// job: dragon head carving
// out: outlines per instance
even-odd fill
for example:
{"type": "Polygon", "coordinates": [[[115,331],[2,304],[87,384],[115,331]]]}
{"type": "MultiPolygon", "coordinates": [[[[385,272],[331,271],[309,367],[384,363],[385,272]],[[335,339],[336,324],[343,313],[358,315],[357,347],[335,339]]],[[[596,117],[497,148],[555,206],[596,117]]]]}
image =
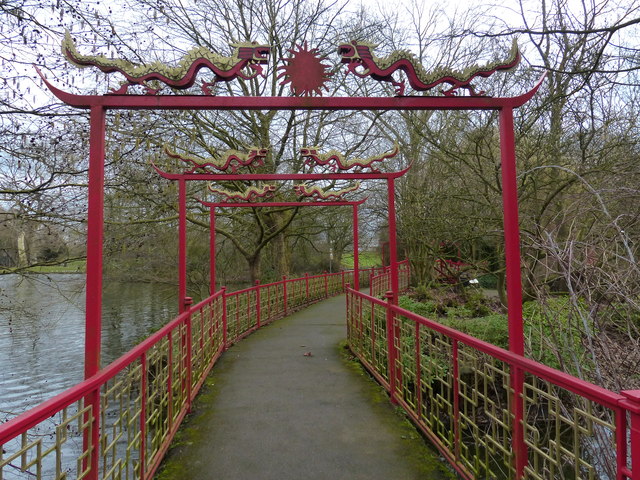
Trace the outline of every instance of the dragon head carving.
{"type": "Polygon", "coordinates": [[[240,59],[248,60],[252,63],[261,64],[268,64],[270,53],[271,55],[271,46],[259,44],[256,42],[244,42],[232,44],[230,45],[235,48],[235,56],[240,59]]]}
{"type": "Polygon", "coordinates": [[[372,58],[372,53],[370,52],[378,46],[368,42],[360,42],[353,39],[350,43],[342,44],[338,47],[338,53],[341,57],[341,62],[346,64],[355,62],[360,63],[363,58],[372,58]]]}

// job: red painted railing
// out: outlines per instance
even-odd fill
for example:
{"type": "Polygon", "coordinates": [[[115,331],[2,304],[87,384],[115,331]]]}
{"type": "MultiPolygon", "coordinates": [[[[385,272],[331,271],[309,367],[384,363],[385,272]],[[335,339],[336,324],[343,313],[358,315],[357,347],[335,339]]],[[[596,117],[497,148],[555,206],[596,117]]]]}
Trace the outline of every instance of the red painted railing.
{"type": "MultiPolygon", "coordinates": [[[[387,291],[391,290],[391,273],[388,266],[375,268],[370,277],[369,282],[369,295],[376,297],[382,297],[387,291]]],[[[409,260],[405,260],[398,263],[399,292],[404,292],[409,288],[410,282],[410,267],[409,260]]]]}
{"type": "Polygon", "coordinates": [[[386,301],[349,289],[347,293],[348,340],[351,349],[368,369],[389,392],[392,400],[403,408],[417,425],[464,478],[530,479],[640,479],[640,391],[617,394],[502,349],[407,311],[386,301]],[[513,395],[515,381],[520,381],[523,393],[517,403],[513,395]],[[513,449],[512,445],[525,445],[524,449],[513,449]]]}
{"type": "MultiPolygon", "coordinates": [[[[343,292],[348,284],[353,283],[353,271],[293,278],[228,293],[223,289],[197,305],[193,306],[143,342],[92,377],[19,416],[0,425],[0,478],[68,478],[107,479],[126,478],[147,479],[152,477],[205,378],[221,353],[229,346],[263,325],[317,301],[343,292]]],[[[364,269],[360,273],[366,284],[372,269],[364,269]]]]}

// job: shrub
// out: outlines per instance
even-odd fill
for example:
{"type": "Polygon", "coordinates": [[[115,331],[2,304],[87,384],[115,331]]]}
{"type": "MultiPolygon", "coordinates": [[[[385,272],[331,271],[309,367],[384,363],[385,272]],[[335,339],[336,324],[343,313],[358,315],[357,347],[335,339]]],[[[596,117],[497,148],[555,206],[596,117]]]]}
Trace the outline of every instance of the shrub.
{"type": "Polygon", "coordinates": [[[497,278],[495,275],[491,274],[486,274],[479,277],[478,276],[479,286],[486,289],[496,289],[497,285],[497,278]]]}

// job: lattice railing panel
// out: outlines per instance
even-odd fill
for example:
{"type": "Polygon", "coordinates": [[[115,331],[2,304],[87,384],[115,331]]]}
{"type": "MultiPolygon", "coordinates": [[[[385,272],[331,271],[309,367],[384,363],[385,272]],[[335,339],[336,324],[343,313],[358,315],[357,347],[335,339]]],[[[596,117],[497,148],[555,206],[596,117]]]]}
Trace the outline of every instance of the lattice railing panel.
{"type": "Polygon", "coordinates": [[[439,333],[420,326],[418,338],[419,362],[420,388],[418,392],[417,407],[419,421],[434,434],[441,443],[453,451],[455,447],[455,439],[454,422],[455,418],[454,399],[453,344],[449,338],[439,333]]]}
{"type": "Polygon", "coordinates": [[[366,364],[371,368],[381,381],[389,382],[388,367],[388,352],[386,322],[386,310],[383,306],[361,301],[349,292],[347,302],[349,306],[348,315],[349,332],[351,336],[349,344],[355,354],[366,364]]]}
{"type": "Polygon", "coordinates": [[[287,280],[287,297],[288,309],[292,310],[306,304],[307,302],[306,283],[304,279],[296,279],[292,280],[287,280]]]}
{"type": "Polygon", "coordinates": [[[390,273],[385,273],[387,274],[382,274],[371,277],[370,282],[370,293],[372,296],[380,298],[383,297],[386,292],[390,290],[390,273]]]}
{"type": "MultiPolygon", "coordinates": [[[[139,345],[88,380],[56,397],[55,406],[43,405],[0,426],[0,480],[19,478],[85,478],[91,471],[91,452],[97,452],[99,479],[135,479],[152,474],[157,467],[204,377],[224,348],[224,336],[228,343],[249,333],[257,327],[284,316],[288,311],[341,292],[353,277],[353,272],[341,272],[335,274],[311,276],[288,280],[286,300],[284,282],[260,286],[229,294],[220,292],[182,314],[139,345]]],[[[374,367],[383,383],[389,381],[385,307],[363,304],[361,300],[351,310],[350,336],[358,339],[361,353],[374,367]]]]}
{"type": "Polygon", "coordinates": [[[349,284],[352,288],[354,285],[354,280],[355,276],[353,271],[344,271],[343,273],[345,286],[349,284]]]}
{"type": "Polygon", "coordinates": [[[101,467],[105,477],[129,479],[139,476],[140,463],[139,465],[141,445],[142,385],[143,366],[139,362],[134,362],[105,383],[102,388],[100,409],[101,415],[100,445],[101,457],[101,467]]]}
{"type": "Polygon", "coordinates": [[[476,478],[499,479],[508,479],[516,477],[513,467],[513,447],[511,434],[513,421],[510,402],[510,374],[508,365],[488,355],[466,346],[460,345],[458,362],[460,371],[459,394],[459,419],[461,441],[460,452],[460,461],[476,478]]]}
{"type": "Polygon", "coordinates": [[[145,420],[145,471],[147,471],[151,462],[160,451],[163,444],[169,435],[172,426],[169,406],[171,402],[168,385],[171,372],[169,350],[169,339],[165,337],[147,352],[145,357],[146,363],[146,387],[145,420]]]}
{"type": "Polygon", "coordinates": [[[616,478],[615,465],[616,449],[616,412],[597,403],[568,391],[539,378],[527,376],[525,383],[523,398],[527,414],[525,420],[525,441],[528,450],[529,464],[526,468],[526,477],[538,480],[553,478],[585,479],[616,478]]]}
{"type": "Polygon", "coordinates": [[[205,372],[213,360],[215,356],[221,352],[223,348],[223,325],[222,321],[223,313],[222,311],[223,307],[222,297],[218,297],[213,303],[205,305],[200,311],[193,314],[191,319],[192,329],[192,358],[193,370],[192,387],[205,372]]]}
{"type": "Polygon", "coordinates": [[[188,362],[187,328],[186,324],[182,324],[173,330],[171,337],[172,363],[170,363],[171,381],[171,412],[172,416],[171,420],[172,424],[177,423],[182,407],[188,402],[188,370],[187,368],[188,362]]]}
{"type": "Polygon", "coordinates": [[[344,289],[343,284],[343,278],[341,273],[332,273],[334,274],[329,274],[328,279],[328,296],[333,296],[343,292],[344,289]]]}
{"type": "Polygon", "coordinates": [[[309,279],[309,301],[313,302],[317,301],[326,297],[325,290],[325,280],[324,276],[310,276],[309,279]]]}
{"type": "Polygon", "coordinates": [[[89,456],[92,449],[91,442],[92,405],[85,405],[82,399],[67,406],[52,416],[25,431],[20,435],[2,445],[0,449],[0,479],[4,480],[38,478],[47,478],[58,480],[69,478],[85,478],[87,470],[82,464],[89,456]],[[83,436],[88,437],[87,450],[83,449],[83,436]]]}
{"type": "Polygon", "coordinates": [[[640,398],[640,391],[626,392],[626,397],[616,394],[420,317],[380,299],[350,290],[347,295],[348,339],[351,349],[390,392],[392,396],[465,478],[500,480],[522,478],[539,480],[562,479],[634,479],[629,458],[634,455],[628,439],[634,432],[627,426],[635,420],[640,427],[640,412],[636,418],[627,408],[636,408],[629,399],[640,398]],[[392,371],[387,375],[386,332],[393,334],[392,371]]]}
{"type": "Polygon", "coordinates": [[[282,282],[265,285],[260,287],[261,315],[261,320],[262,324],[268,323],[284,315],[284,290],[282,282]]]}
{"type": "Polygon", "coordinates": [[[257,307],[257,290],[254,288],[231,294],[227,296],[227,337],[228,341],[233,343],[239,339],[247,332],[257,326],[257,319],[256,315],[257,307]]]}

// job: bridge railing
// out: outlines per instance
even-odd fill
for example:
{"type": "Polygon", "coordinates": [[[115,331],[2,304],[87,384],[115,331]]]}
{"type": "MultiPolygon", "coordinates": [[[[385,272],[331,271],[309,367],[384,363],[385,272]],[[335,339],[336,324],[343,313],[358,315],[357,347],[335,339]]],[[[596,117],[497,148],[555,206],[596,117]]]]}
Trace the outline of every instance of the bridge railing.
{"type": "Polygon", "coordinates": [[[527,479],[640,479],[640,391],[617,394],[502,349],[407,311],[386,301],[349,289],[347,293],[348,341],[351,349],[371,373],[389,391],[392,401],[400,405],[464,478],[527,479]]]}
{"type": "MultiPolygon", "coordinates": [[[[343,292],[346,286],[353,282],[353,270],[284,280],[229,293],[223,289],[186,311],[127,353],[92,377],[17,417],[0,425],[0,479],[62,478],[103,479],[147,479],[153,476],[181,422],[210,370],[220,355],[227,347],[263,325],[312,303],[343,292]]],[[[368,280],[372,269],[362,269],[360,275],[368,280]]]]}
{"type": "MultiPolygon", "coordinates": [[[[369,295],[380,298],[388,291],[391,290],[391,274],[389,266],[374,269],[369,280],[369,295]]],[[[409,260],[398,262],[398,275],[399,291],[402,292],[408,290],[410,283],[410,265],[409,260]]]]}
{"type": "Polygon", "coordinates": [[[100,465],[101,478],[149,478],[156,468],[208,372],[223,350],[224,292],[219,292],[179,316],[130,351],[89,379],[0,426],[0,478],[98,478],[96,466],[100,465]]]}

